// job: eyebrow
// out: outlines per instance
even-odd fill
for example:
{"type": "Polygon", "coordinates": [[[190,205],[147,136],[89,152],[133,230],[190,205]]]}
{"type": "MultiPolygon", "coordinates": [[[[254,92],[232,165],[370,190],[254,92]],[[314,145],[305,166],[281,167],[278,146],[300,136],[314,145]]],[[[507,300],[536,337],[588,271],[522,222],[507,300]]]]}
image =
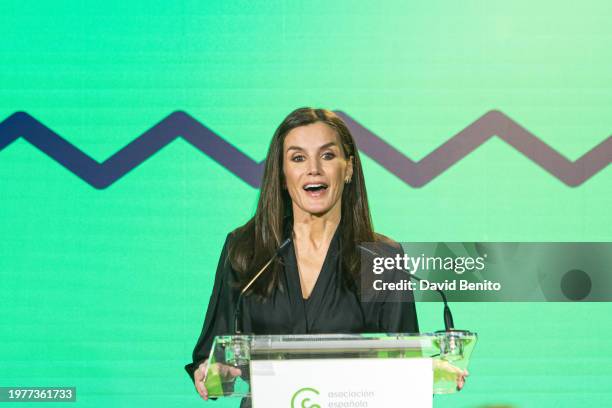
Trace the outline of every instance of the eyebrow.
{"type": "MultiPolygon", "coordinates": [[[[338,146],[336,142],[329,142],[319,147],[319,150],[322,150],[329,147],[335,146],[337,147],[338,146]]],[[[286,151],[295,150],[301,151],[305,150],[301,147],[297,146],[289,146],[286,151]]]]}

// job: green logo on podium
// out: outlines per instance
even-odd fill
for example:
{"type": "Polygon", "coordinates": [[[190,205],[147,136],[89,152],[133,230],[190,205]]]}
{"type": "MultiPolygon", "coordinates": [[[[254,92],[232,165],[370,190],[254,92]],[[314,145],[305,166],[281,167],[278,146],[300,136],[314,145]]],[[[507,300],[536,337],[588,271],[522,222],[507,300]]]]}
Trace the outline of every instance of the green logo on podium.
{"type": "Polygon", "coordinates": [[[309,393],[313,393],[319,396],[319,391],[313,388],[302,388],[295,392],[292,397],[291,402],[291,408],[321,408],[319,404],[315,403],[305,405],[311,401],[311,397],[308,396],[309,393]]]}

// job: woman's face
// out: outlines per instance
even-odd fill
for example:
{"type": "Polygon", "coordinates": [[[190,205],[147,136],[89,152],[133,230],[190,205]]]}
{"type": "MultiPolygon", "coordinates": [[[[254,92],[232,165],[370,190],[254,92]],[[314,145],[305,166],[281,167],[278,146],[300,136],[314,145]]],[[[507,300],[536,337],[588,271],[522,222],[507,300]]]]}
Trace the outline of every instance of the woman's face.
{"type": "Polygon", "coordinates": [[[352,158],[345,158],[339,137],[334,129],[321,122],[316,123],[292,129],[285,137],[283,147],[283,172],[285,177],[286,187],[293,203],[294,215],[297,210],[313,215],[324,215],[333,209],[340,211],[341,200],[345,179],[351,179],[353,170],[352,158]]]}

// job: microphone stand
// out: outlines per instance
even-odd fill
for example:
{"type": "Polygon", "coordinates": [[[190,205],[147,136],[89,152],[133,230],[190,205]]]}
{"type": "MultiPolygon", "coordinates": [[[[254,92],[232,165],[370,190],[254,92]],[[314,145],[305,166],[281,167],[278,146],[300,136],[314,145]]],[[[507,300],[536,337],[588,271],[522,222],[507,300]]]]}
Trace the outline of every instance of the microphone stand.
{"type": "MultiPolygon", "coordinates": [[[[452,313],[448,304],[447,298],[445,292],[438,288],[434,288],[440,295],[443,301],[444,305],[444,323],[445,329],[444,331],[448,333],[453,332],[460,331],[462,330],[454,330],[454,323],[452,313]]],[[[361,245],[356,245],[360,248],[368,252],[376,257],[382,257],[378,253],[361,245]]],[[[402,271],[408,274],[410,278],[415,280],[419,282],[424,280],[402,269],[402,271]]]]}
{"type": "Polygon", "coordinates": [[[277,249],[274,254],[254,276],[245,286],[240,292],[237,300],[235,309],[234,314],[234,334],[242,334],[241,328],[241,324],[239,324],[239,319],[243,296],[253,284],[279,255],[280,251],[281,251],[291,242],[291,238],[287,238],[277,249]]]}

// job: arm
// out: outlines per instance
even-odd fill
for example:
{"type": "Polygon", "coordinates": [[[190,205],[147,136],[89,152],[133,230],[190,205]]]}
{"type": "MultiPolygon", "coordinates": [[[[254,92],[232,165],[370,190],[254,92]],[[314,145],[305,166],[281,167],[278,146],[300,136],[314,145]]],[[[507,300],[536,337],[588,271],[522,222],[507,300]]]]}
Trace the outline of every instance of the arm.
{"type": "MultiPolygon", "coordinates": [[[[382,331],[390,333],[419,333],[419,329],[413,292],[408,290],[396,290],[387,292],[385,295],[380,314],[380,327],[382,331]]],[[[467,371],[454,366],[447,361],[434,358],[433,361],[434,377],[434,381],[455,381],[458,392],[462,389],[469,374],[467,371]]],[[[392,282],[399,282],[404,279],[410,279],[407,272],[400,269],[396,269],[386,272],[390,275],[384,280],[392,282]]],[[[384,256],[395,256],[398,252],[401,256],[405,255],[400,245],[394,252],[384,256]]]]}
{"type": "MultiPolygon", "coordinates": [[[[380,309],[379,322],[379,326],[382,331],[390,333],[419,333],[419,328],[413,291],[407,290],[394,290],[383,293],[383,302],[380,309]]],[[[384,280],[388,282],[400,282],[403,280],[410,280],[409,273],[400,269],[394,269],[384,273],[384,280]]],[[[380,252],[387,257],[394,257],[398,254],[403,257],[404,253],[403,248],[397,243],[393,242],[392,244],[381,244],[384,249],[380,252]]]]}
{"type": "MultiPolygon", "coordinates": [[[[381,331],[391,333],[419,333],[419,328],[413,292],[408,290],[394,290],[387,293],[384,301],[380,308],[379,325],[381,331]]],[[[409,279],[407,273],[395,269],[391,274],[389,281],[398,282],[403,279],[409,279]]]]}
{"type": "Polygon", "coordinates": [[[195,380],[194,376],[196,369],[201,370],[201,365],[208,359],[212,345],[215,336],[232,333],[231,324],[235,306],[235,291],[231,286],[230,282],[233,272],[228,260],[228,249],[231,233],[226,238],[216,270],[214,284],[202,329],[193,351],[192,358],[192,362],[186,365],[185,369],[193,382],[195,380]]]}

